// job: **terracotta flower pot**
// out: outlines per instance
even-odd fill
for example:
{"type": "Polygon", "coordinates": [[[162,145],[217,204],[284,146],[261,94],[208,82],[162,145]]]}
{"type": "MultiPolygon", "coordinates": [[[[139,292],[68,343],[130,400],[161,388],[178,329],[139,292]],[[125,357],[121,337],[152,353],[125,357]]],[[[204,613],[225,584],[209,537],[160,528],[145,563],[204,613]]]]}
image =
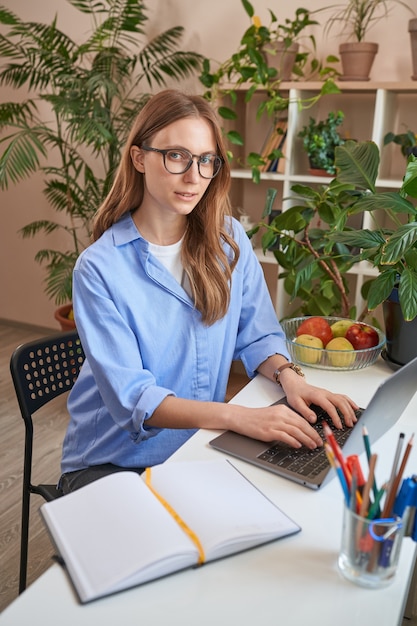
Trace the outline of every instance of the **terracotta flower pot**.
{"type": "Polygon", "coordinates": [[[57,309],[54,314],[55,319],[58,321],[63,331],[75,329],[76,327],[75,321],[73,319],[69,319],[68,316],[72,308],[72,303],[61,306],[57,309]]]}
{"type": "Polygon", "coordinates": [[[339,53],[341,58],[342,68],[342,75],[340,78],[341,81],[368,81],[370,78],[370,72],[376,55],[378,51],[378,44],[367,42],[347,42],[339,45],[339,53]]]}
{"type": "Polygon", "coordinates": [[[411,77],[413,80],[417,80],[417,18],[409,19],[409,28],[411,48],[413,73],[411,77]]]}
{"type": "Polygon", "coordinates": [[[284,81],[290,81],[297,54],[299,49],[299,43],[293,43],[286,49],[284,42],[276,42],[270,46],[275,49],[276,54],[267,53],[267,59],[268,65],[278,70],[278,78],[284,81]]]}

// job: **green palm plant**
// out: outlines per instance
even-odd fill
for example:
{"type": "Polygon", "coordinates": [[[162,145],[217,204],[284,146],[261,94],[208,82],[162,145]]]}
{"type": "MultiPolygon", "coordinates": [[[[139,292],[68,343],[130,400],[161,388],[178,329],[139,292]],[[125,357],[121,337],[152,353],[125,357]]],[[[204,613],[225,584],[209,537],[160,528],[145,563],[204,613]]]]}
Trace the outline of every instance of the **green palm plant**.
{"type": "Polygon", "coordinates": [[[39,249],[35,259],[46,267],[46,293],[57,305],[71,300],[73,266],[78,255],[89,242],[91,218],[109,191],[124,143],[134,118],[150,96],[151,89],[165,86],[168,79],[181,80],[201,69],[202,57],[196,53],[180,50],[183,27],[172,27],[143,45],[147,20],[146,5],[140,0],[66,0],[75,8],[90,17],[91,28],[85,41],[78,43],[58,28],[58,17],[49,24],[24,21],[7,8],[0,6],[0,23],[9,28],[6,35],[0,34],[0,84],[28,94],[24,101],[0,103],[0,122],[2,154],[0,158],[0,188],[6,189],[39,171],[44,175],[44,194],[55,211],[66,216],[59,220],[35,220],[21,230],[22,237],[32,237],[42,232],[48,234],[58,231],[65,233],[68,249],[39,249]]]}

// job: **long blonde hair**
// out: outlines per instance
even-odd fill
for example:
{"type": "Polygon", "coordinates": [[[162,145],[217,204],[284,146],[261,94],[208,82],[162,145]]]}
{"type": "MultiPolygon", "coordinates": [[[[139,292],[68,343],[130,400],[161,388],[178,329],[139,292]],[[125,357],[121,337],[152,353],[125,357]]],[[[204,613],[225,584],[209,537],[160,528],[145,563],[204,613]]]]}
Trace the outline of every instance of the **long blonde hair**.
{"type": "Polygon", "coordinates": [[[192,117],[205,119],[212,128],[217,147],[217,154],[223,158],[223,165],[218,174],[210,183],[203,197],[194,209],[187,217],[187,227],[182,247],[182,262],[190,280],[195,306],[201,313],[203,321],[209,325],[219,320],[226,314],[229,304],[232,273],[239,257],[239,248],[233,238],[230,226],[231,220],[224,219],[232,214],[229,199],[230,177],[230,169],[221,130],[215,113],[210,104],[201,96],[189,95],[173,89],[167,89],[153,96],[139,112],[129,136],[113,185],[107,197],[97,212],[93,224],[93,239],[96,240],[128,211],[133,211],[141,205],[144,193],[144,176],[133,167],[129,148],[152,142],[153,135],[170,124],[180,119],[192,117]]]}

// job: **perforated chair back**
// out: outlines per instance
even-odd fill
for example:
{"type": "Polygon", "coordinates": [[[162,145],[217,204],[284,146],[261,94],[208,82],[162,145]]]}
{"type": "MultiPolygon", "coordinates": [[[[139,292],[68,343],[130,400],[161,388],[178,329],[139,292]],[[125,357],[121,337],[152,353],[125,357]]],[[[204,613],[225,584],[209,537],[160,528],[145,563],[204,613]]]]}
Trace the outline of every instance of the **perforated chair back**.
{"type": "Polygon", "coordinates": [[[35,412],[52,400],[72,388],[76,380],[85,357],[77,331],[74,330],[50,336],[21,345],[13,353],[10,362],[11,374],[21,414],[25,424],[25,441],[23,475],[20,570],[19,594],[26,588],[29,526],[30,498],[31,493],[41,495],[47,502],[60,496],[61,492],[57,490],[56,484],[32,484],[32,472],[33,438],[34,431],[33,418],[35,412]]]}

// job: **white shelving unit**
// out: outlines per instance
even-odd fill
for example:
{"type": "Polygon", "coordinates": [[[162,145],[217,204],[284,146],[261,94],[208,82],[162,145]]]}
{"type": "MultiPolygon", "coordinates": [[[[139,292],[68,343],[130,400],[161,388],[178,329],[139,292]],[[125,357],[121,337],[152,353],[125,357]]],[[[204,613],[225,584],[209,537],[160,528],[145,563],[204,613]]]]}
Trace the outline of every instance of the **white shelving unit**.
{"type": "MultiPolygon", "coordinates": [[[[411,129],[417,132],[417,81],[391,83],[375,82],[339,82],[340,93],[324,95],[310,108],[300,107],[298,103],[314,96],[321,90],[321,83],[313,82],[282,83],[281,90],[289,94],[288,125],[285,149],[286,155],[284,173],[263,173],[259,184],[253,183],[250,171],[242,168],[233,169],[231,199],[237,215],[241,210],[249,216],[254,223],[261,218],[268,186],[274,186],[278,192],[275,207],[284,210],[291,205],[291,187],[296,183],[327,183],[332,177],[319,177],[308,174],[308,160],[298,133],[311,116],[317,119],[324,119],[329,111],[343,110],[345,117],[341,130],[345,135],[361,141],[372,140],[378,145],[381,154],[380,177],[376,182],[379,190],[399,189],[405,168],[405,162],[399,147],[393,144],[383,147],[383,138],[388,131],[399,133],[411,129]]],[[[244,152],[260,152],[263,140],[267,136],[269,123],[267,119],[256,121],[256,107],[265,95],[262,91],[257,92],[249,102],[245,103],[245,90],[241,89],[238,99],[238,129],[245,138],[244,152]]],[[[285,293],[281,281],[277,281],[279,269],[272,254],[263,255],[262,250],[257,250],[257,256],[264,267],[270,292],[280,318],[289,313],[288,297],[285,293]],[[276,268],[275,276],[271,271],[273,264],[276,268]]],[[[354,283],[351,293],[358,310],[362,310],[363,302],[360,293],[363,282],[375,273],[371,265],[361,264],[355,266],[350,273],[354,283]]],[[[369,215],[365,215],[363,227],[372,228],[369,215]]],[[[233,146],[237,162],[243,158],[243,152],[237,153],[233,146]]]]}

